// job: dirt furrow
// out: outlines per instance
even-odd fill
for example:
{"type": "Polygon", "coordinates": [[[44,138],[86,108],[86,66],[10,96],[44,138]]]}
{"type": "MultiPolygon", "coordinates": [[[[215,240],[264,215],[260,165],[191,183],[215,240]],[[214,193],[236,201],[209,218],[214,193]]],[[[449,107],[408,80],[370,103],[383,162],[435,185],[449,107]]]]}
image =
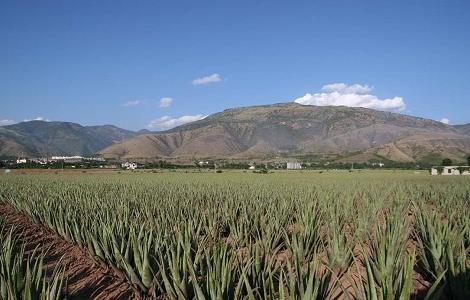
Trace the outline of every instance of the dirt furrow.
{"type": "Polygon", "coordinates": [[[33,250],[37,248],[45,252],[44,262],[46,266],[46,272],[51,272],[58,265],[65,267],[65,278],[66,286],[64,291],[68,299],[93,299],[108,300],[141,299],[140,295],[138,294],[121,274],[107,265],[96,260],[88,253],[79,247],[70,243],[51,230],[40,224],[33,222],[29,216],[15,210],[11,205],[4,203],[0,203],[0,213],[4,219],[7,230],[13,228],[14,233],[19,240],[25,244],[26,250],[33,250]]]}

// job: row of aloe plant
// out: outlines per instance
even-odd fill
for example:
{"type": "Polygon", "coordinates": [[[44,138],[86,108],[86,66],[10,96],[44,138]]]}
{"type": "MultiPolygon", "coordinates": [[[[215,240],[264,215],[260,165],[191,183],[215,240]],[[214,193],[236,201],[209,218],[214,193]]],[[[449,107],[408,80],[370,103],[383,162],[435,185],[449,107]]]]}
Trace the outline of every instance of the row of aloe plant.
{"type": "MultiPolygon", "coordinates": [[[[458,221],[452,221],[454,215],[443,216],[440,212],[421,206],[417,215],[417,239],[420,245],[419,259],[420,267],[426,272],[425,275],[436,283],[433,289],[437,298],[444,295],[453,299],[470,299],[470,250],[467,233],[464,227],[458,226],[458,221]]],[[[467,227],[470,223],[467,219],[466,224],[467,227]]]]}
{"type": "MultiPolygon", "coordinates": [[[[64,176],[13,176],[0,180],[1,198],[28,214],[36,221],[49,227],[69,241],[84,248],[101,260],[122,271],[130,282],[145,295],[156,297],[163,295],[171,299],[328,299],[345,296],[368,299],[408,299],[412,292],[412,273],[418,264],[425,264],[424,255],[428,246],[422,233],[419,217],[431,203],[441,212],[445,211],[443,204],[430,198],[449,197],[447,183],[431,185],[425,180],[395,177],[393,185],[387,181],[388,177],[362,175],[314,178],[309,174],[272,174],[263,177],[253,174],[225,174],[221,175],[209,174],[129,174],[64,176]],[[406,244],[415,237],[419,237],[416,250],[410,251],[406,244]],[[349,273],[359,272],[359,280],[351,280],[349,273]],[[356,254],[358,245],[362,245],[360,259],[356,254]],[[423,206],[423,210],[412,210],[413,205],[423,206]],[[410,211],[415,220],[405,219],[410,211]],[[352,282],[353,288],[344,286],[352,282]]],[[[428,278],[434,285],[432,295],[452,292],[449,281],[466,280],[461,276],[450,277],[445,264],[446,276],[440,268],[428,278]]],[[[451,224],[462,231],[463,248],[468,244],[468,228],[469,216],[466,209],[456,212],[451,224]]],[[[452,203],[461,203],[469,189],[463,180],[453,185],[452,203]]],[[[468,261],[468,252],[458,252],[449,260],[468,273],[468,267],[457,262],[463,260],[468,261]]],[[[442,243],[446,237],[440,237],[437,243],[442,243]]],[[[425,225],[425,232],[433,232],[425,225]]]]}
{"type": "Polygon", "coordinates": [[[62,273],[63,269],[59,267],[55,268],[52,274],[47,275],[44,265],[44,254],[37,249],[29,252],[25,251],[25,245],[16,239],[12,230],[6,230],[3,224],[1,217],[0,219],[0,299],[9,300],[23,299],[30,300],[38,299],[43,300],[54,300],[63,298],[62,290],[64,283],[62,273]]]}

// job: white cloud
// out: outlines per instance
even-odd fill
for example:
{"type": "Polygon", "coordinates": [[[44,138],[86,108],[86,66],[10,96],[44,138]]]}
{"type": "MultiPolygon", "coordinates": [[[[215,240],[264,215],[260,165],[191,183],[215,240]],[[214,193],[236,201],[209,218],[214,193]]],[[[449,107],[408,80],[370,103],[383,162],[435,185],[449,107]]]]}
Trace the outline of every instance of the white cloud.
{"type": "Polygon", "coordinates": [[[329,106],[338,106],[361,107],[382,110],[401,111],[407,107],[402,97],[395,97],[387,99],[381,99],[376,96],[371,94],[372,88],[367,85],[354,84],[350,85],[343,83],[332,83],[334,84],[329,84],[322,87],[322,92],[313,94],[308,93],[301,97],[294,100],[294,102],[306,105],[329,106]]]}
{"type": "Polygon", "coordinates": [[[195,79],[192,82],[193,85],[205,85],[215,83],[221,81],[222,79],[220,75],[216,73],[215,73],[211,75],[210,75],[195,79]]]}
{"type": "Polygon", "coordinates": [[[2,119],[4,120],[0,120],[0,126],[2,126],[11,125],[17,123],[13,120],[7,119],[2,119]]]}
{"type": "Polygon", "coordinates": [[[160,104],[158,105],[162,108],[165,108],[170,106],[172,104],[173,100],[171,97],[164,97],[160,99],[160,104]]]}
{"type": "Polygon", "coordinates": [[[129,107],[136,106],[142,103],[140,102],[142,101],[136,100],[132,101],[128,101],[123,104],[124,107],[129,107]]]}
{"type": "Polygon", "coordinates": [[[448,118],[444,118],[439,121],[445,124],[450,124],[450,120],[448,118]]]}
{"type": "Polygon", "coordinates": [[[44,121],[49,122],[49,119],[48,119],[38,116],[38,117],[31,119],[27,119],[23,120],[24,122],[35,121],[44,121]]]}
{"type": "Polygon", "coordinates": [[[177,117],[166,116],[153,120],[149,123],[147,127],[151,129],[165,130],[168,129],[184,124],[200,120],[206,117],[207,116],[201,115],[189,115],[185,116],[177,117]]]}

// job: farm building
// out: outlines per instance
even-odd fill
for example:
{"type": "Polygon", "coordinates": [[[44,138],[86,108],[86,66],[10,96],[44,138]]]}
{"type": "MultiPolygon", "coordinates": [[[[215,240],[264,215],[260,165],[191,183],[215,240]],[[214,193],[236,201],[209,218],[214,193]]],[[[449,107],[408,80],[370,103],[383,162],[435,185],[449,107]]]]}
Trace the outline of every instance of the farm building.
{"type": "Polygon", "coordinates": [[[48,159],[46,158],[31,158],[30,161],[34,163],[42,165],[46,165],[48,163],[48,159]]]}
{"type": "Polygon", "coordinates": [[[447,176],[452,175],[470,175],[470,167],[468,166],[446,166],[442,167],[432,167],[431,171],[431,175],[443,175],[447,176]]]}
{"type": "Polygon", "coordinates": [[[82,156],[52,156],[51,159],[51,161],[63,161],[69,163],[73,163],[80,162],[84,159],[83,158],[82,156]]]}
{"type": "Polygon", "coordinates": [[[27,163],[27,159],[23,158],[18,158],[16,161],[17,164],[20,164],[27,163]]]}
{"type": "Polygon", "coordinates": [[[142,167],[142,165],[134,162],[126,162],[121,164],[121,167],[128,170],[134,170],[142,167]]]}
{"type": "Polygon", "coordinates": [[[207,161],[200,161],[197,163],[200,167],[207,166],[209,165],[209,162],[207,161]]]}
{"type": "Polygon", "coordinates": [[[287,162],[287,169],[289,170],[293,170],[302,169],[302,167],[301,163],[297,162],[287,162]]]}
{"type": "Polygon", "coordinates": [[[73,163],[85,161],[93,161],[104,162],[105,160],[104,158],[98,157],[92,157],[72,156],[52,156],[51,159],[51,161],[63,161],[67,163],[73,163]]]}

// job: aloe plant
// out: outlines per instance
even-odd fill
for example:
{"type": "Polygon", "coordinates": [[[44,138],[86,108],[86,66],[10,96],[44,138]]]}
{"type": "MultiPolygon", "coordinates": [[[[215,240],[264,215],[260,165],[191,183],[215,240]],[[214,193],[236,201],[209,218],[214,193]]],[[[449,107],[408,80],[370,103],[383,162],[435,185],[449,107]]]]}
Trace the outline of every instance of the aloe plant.
{"type": "Polygon", "coordinates": [[[57,300],[62,298],[62,288],[64,283],[63,274],[63,268],[57,267],[51,276],[46,275],[43,263],[44,254],[37,250],[27,254],[24,245],[14,238],[12,230],[6,231],[0,223],[0,299],[10,300],[23,299],[57,300]]]}
{"type": "MultiPolygon", "coordinates": [[[[357,298],[403,299],[410,295],[410,273],[414,267],[420,266],[427,270],[425,276],[435,284],[429,296],[436,295],[441,291],[448,297],[467,297],[465,284],[468,280],[470,213],[469,197],[470,187],[465,178],[430,178],[408,174],[353,174],[273,173],[263,177],[256,174],[225,172],[221,174],[197,174],[173,172],[154,174],[139,173],[113,174],[0,176],[0,202],[6,202],[30,216],[32,220],[51,229],[68,241],[87,251],[96,259],[120,270],[128,282],[145,297],[164,297],[172,299],[321,299],[347,296],[347,272],[353,272],[356,263],[363,264],[362,282],[356,282],[357,298]],[[406,248],[416,239],[416,253],[406,248]],[[362,245],[365,253],[358,253],[362,245]],[[409,210],[411,204],[417,209],[409,210]]],[[[34,269],[34,261],[29,266],[34,269]]]]}

